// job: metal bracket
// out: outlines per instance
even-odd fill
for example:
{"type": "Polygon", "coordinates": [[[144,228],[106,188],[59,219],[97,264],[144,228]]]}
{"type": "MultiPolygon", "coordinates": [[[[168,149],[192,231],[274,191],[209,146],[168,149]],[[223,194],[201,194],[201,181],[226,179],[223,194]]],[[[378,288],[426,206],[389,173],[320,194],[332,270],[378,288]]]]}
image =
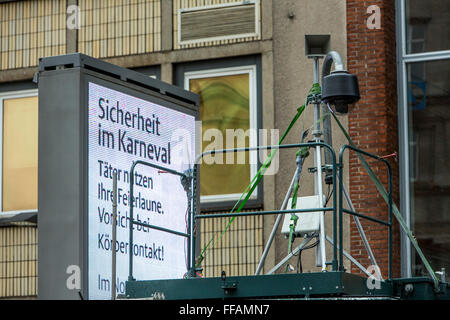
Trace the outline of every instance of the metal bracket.
{"type": "Polygon", "coordinates": [[[224,291],[225,294],[230,294],[236,290],[237,290],[237,282],[225,282],[221,287],[224,291]]]}
{"type": "Polygon", "coordinates": [[[221,287],[226,295],[230,294],[236,290],[237,288],[237,282],[227,282],[226,279],[226,272],[224,271],[222,271],[221,275],[221,279],[223,282],[222,286],[221,287]]]}
{"type": "MultiPolygon", "coordinates": [[[[333,171],[332,165],[322,165],[322,173],[328,173],[333,171]]],[[[312,168],[308,168],[308,172],[310,173],[314,173],[317,172],[317,168],[315,167],[310,167],[312,168]]]]}
{"type": "Polygon", "coordinates": [[[189,170],[183,171],[184,175],[180,176],[180,181],[183,187],[186,192],[190,192],[191,182],[191,181],[193,178],[193,170],[191,169],[187,169],[189,170]]]}

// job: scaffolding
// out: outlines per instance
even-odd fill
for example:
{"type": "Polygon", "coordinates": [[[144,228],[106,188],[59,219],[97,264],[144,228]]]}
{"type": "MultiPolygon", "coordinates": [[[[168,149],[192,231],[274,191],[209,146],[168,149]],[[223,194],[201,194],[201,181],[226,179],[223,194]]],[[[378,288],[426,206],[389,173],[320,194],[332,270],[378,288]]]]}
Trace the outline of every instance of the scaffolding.
{"type": "MultiPolygon", "coordinates": [[[[184,237],[189,240],[187,274],[183,279],[149,280],[137,280],[133,278],[133,253],[129,257],[129,276],[126,285],[126,298],[166,299],[170,300],[185,299],[261,298],[330,299],[429,299],[433,300],[450,299],[450,284],[445,282],[444,276],[439,280],[420,250],[411,232],[401,219],[392,200],[392,176],[390,164],[385,158],[362,150],[353,145],[349,137],[350,144],[341,146],[338,158],[331,144],[330,116],[327,121],[320,117],[320,107],[325,105],[330,108],[329,104],[321,98],[319,82],[319,56],[314,56],[314,86],[310,91],[305,103],[294,118],[278,145],[261,146],[207,151],[198,156],[191,169],[184,172],[179,172],[143,161],[134,162],[130,170],[132,176],[136,165],[140,164],[180,176],[186,195],[188,206],[188,231],[184,233],[135,221],[133,217],[133,202],[130,207],[130,246],[133,246],[133,225],[135,224],[184,237]],[[315,208],[286,208],[292,192],[298,185],[303,162],[297,153],[297,167],[282,206],[279,210],[240,212],[254,187],[244,192],[248,195],[241,203],[242,197],[230,213],[198,214],[196,205],[199,195],[197,190],[199,161],[206,155],[264,150],[278,151],[292,148],[314,151],[315,195],[318,195],[319,206],[315,208]],[[205,278],[198,278],[199,262],[203,259],[203,251],[196,263],[196,254],[194,228],[198,220],[227,217],[232,219],[229,224],[238,216],[277,215],[276,220],[254,275],[250,276],[227,276],[223,271],[221,277],[205,278]],[[387,222],[356,211],[343,182],[344,157],[345,151],[356,152],[387,204],[387,222]],[[260,274],[272,242],[281,220],[286,214],[290,214],[294,220],[290,229],[289,249],[296,222],[295,216],[318,211],[320,219],[320,228],[317,232],[305,238],[301,244],[292,250],[266,274],[260,274]],[[400,223],[401,231],[405,233],[418,252],[427,267],[430,277],[402,278],[392,278],[392,243],[393,213],[400,223]],[[388,228],[388,265],[387,278],[383,279],[377,263],[359,219],[364,219],[388,228]],[[352,216],[354,220],[372,265],[376,267],[375,276],[344,249],[343,228],[344,214],[352,216]],[[321,272],[301,273],[274,273],[294,255],[304,248],[313,237],[318,238],[319,247],[316,252],[316,265],[321,267],[321,272]],[[289,144],[282,144],[283,139],[308,103],[315,104],[313,140],[307,143],[289,144]],[[368,157],[385,165],[388,178],[388,191],[384,189],[363,157],[368,157]],[[332,205],[327,207],[322,198],[323,190],[323,172],[332,184],[332,205]],[[344,267],[344,257],[348,259],[360,269],[368,278],[347,272],[344,267]],[[325,234],[324,214],[332,214],[332,237],[325,234]],[[327,240],[332,246],[332,260],[327,262],[326,245],[327,240]],[[325,155],[325,165],[322,164],[322,150],[325,155]],[[319,124],[324,121],[324,133],[319,124]],[[376,285],[369,285],[370,281],[376,281],[376,285]],[[344,208],[344,198],[349,208],[344,208]],[[241,202],[237,211],[233,210],[241,202]]],[[[343,65],[338,53],[330,52],[325,58],[321,83],[330,73],[331,65],[335,62],[335,71],[339,72],[332,76],[342,77],[351,84],[355,77],[343,71],[343,65]]],[[[353,99],[360,99],[356,81],[356,88],[346,87],[353,99]]],[[[257,183],[262,176],[260,170],[252,182],[257,183]]],[[[133,180],[130,180],[130,195],[133,199],[133,180]]],[[[348,111],[340,99],[340,109],[348,111]]],[[[261,167],[265,169],[270,165],[270,160],[261,167]]],[[[332,113],[342,130],[346,133],[333,113],[332,113]]],[[[327,97],[331,96],[328,90],[327,97]]]]}

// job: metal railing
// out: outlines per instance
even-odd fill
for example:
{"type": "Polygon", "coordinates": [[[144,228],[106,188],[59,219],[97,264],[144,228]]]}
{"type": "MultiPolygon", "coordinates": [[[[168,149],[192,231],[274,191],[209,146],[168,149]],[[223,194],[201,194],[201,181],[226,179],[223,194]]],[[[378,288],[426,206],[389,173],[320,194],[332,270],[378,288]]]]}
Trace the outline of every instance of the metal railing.
{"type": "Polygon", "coordinates": [[[133,162],[130,172],[130,213],[129,244],[130,248],[129,263],[129,281],[135,280],[133,276],[133,226],[137,225],[188,238],[191,242],[188,246],[188,255],[189,259],[188,268],[189,275],[195,277],[195,247],[194,230],[195,220],[200,219],[247,216],[268,215],[276,214],[316,212],[333,213],[333,258],[331,262],[332,271],[344,271],[343,257],[344,253],[343,246],[343,213],[353,215],[388,227],[388,247],[389,263],[388,267],[389,279],[392,280],[392,182],[391,167],[385,159],[348,145],[342,147],[339,154],[339,165],[336,161],[336,155],[332,147],[322,142],[311,142],[307,143],[249,147],[206,151],[197,157],[192,170],[181,172],[140,160],[133,162]],[[196,178],[199,162],[204,156],[232,152],[244,152],[261,150],[284,149],[306,147],[310,148],[319,146],[329,150],[332,158],[332,176],[333,180],[332,197],[332,206],[319,208],[275,210],[209,214],[197,214],[195,206],[196,192],[196,178]],[[171,174],[180,176],[182,183],[187,195],[188,207],[188,232],[186,233],[134,220],[133,214],[134,200],[134,175],[135,167],[139,164],[161,170],[171,174]],[[387,166],[389,186],[388,222],[343,208],[343,154],[348,149],[382,162],[387,166]],[[339,168],[339,200],[337,196],[337,168],[339,168]]]}
{"type": "MultiPolygon", "coordinates": [[[[209,214],[197,214],[193,217],[196,219],[218,218],[227,217],[250,216],[279,214],[292,213],[323,212],[333,212],[333,259],[331,262],[333,272],[338,270],[337,251],[337,217],[336,194],[336,184],[333,184],[333,189],[332,193],[333,201],[333,206],[326,208],[293,209],[281,210],[260,211],[250,212],[227,213],[209,214]]],[[[201,154],[196,158],[196,165],[200,160],[200,159],[207,155],[232,152],[239,152],[263,150],[296,148],[307,147],[311,148],[314,147],[323,147],[329,150],[332,157],[332,173],[333,181],[336,181],[337,172],[336,171],[337,166],[335,153],[332,147],[327,144],[320,142],[312,142],[308,143],[264,146],[238,148],[230,149],[214,150],[208,151],[201,154]]]]}
{"type": "Polygon", "coordinates": [[[193,270],[194,266],[193,258],[194,251],[193,242],[193,226],[192,219],[193,213],[191,209],[193,208],[192,203],[192,179],[193,175],[191,171],[183,172],[183,173],[164,167],[147,162],[139,160],[132,163],[130,171],[130,199],[131,197],[130,205],[129,220],[130,224],[129,231],[129,246],[130,250],[129,259],[129,272],[128,281],[136,280],[133,277],[133,226],[137,225],[184,237],[188,238],[190,240],[190,244],[188,247],[188,257],[190,257],[188,270],[193,270]],[[191,184],[187,187],[183,185],[187,195],[189,220],[188,227],[189,232],[185,233],[163,227],[157,226],[134,220],[133,214],[134,202],[134,172],[137,165],[139,164],[161,170],[171,174],[180,176],[184,181],[185,184],[191,184]]]}
{"type": "Polygon", "coordinates": [[[392,280],[392,177],[390,164],[385,159],[349,145],[345,145],[340,149],[339,156],[339,163],[340,167],[339,174],[339,239],[340,246],[339,251],[339,262],[340,260],[339,270],[344,270],[343,263],[343,213],[345,213],[359,217],[388,227],[388,280],[392,280]],[[344,152],[349,149],[355,152],[369,157],[382,162],[386,165],[388,174],[388,191],[389,189],[388,198],[389,196],[388,205],[388,222],[353,211],[343,208],[343,160],[344,152]]]}

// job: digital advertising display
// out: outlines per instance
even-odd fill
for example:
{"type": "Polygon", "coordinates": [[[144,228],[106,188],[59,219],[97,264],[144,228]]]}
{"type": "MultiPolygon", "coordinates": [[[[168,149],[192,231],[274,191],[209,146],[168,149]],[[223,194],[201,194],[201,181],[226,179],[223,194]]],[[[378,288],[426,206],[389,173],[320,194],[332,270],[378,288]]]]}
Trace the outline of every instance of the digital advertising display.
{"type": "Polygon", "coordinates": [[[195,151],[195,117],[168,107],[151,102],[126,93],[103,86],[93,82],[88,82],[88,234],[87,248],[88,286],[89,299],[111,299],[111,281],[116,281],[116,294],[125,294],[125,282],[128,277],[129,254],[133,254],[133,276],[140,280],[169,279],[182,278],[187,271],[188,251],[188,242],[187,238],[136,225],[133,226],[133,248],[129,247],[130,205],[134,200],[133,217],[137,221],[186,233],[188,224],[188,201],[179,176],[147,166],[137,165],[134,174],[134,192],[132,201],[130,193],[130,170],[134,161],[140,160],[182,172],[192,167],[195,151]],[[117,279],[111,280],[112,270],[113,176],[117,172],[117,240],[116,245],[117,279]]]}

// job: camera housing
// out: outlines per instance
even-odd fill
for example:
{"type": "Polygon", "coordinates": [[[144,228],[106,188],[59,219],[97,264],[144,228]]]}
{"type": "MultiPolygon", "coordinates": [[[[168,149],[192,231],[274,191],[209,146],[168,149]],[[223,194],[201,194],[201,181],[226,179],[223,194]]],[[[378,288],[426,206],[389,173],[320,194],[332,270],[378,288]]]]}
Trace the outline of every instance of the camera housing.
{"type": "Polygon", "coordinates": [[[323,77],[322,82],[322,101],[330,106],[333,111],[339,114],[348,114],[348,105],[357,102],[360,98],[359,86],[357,77],[344,70],[332,71],[329,75],[323,77]]]}

